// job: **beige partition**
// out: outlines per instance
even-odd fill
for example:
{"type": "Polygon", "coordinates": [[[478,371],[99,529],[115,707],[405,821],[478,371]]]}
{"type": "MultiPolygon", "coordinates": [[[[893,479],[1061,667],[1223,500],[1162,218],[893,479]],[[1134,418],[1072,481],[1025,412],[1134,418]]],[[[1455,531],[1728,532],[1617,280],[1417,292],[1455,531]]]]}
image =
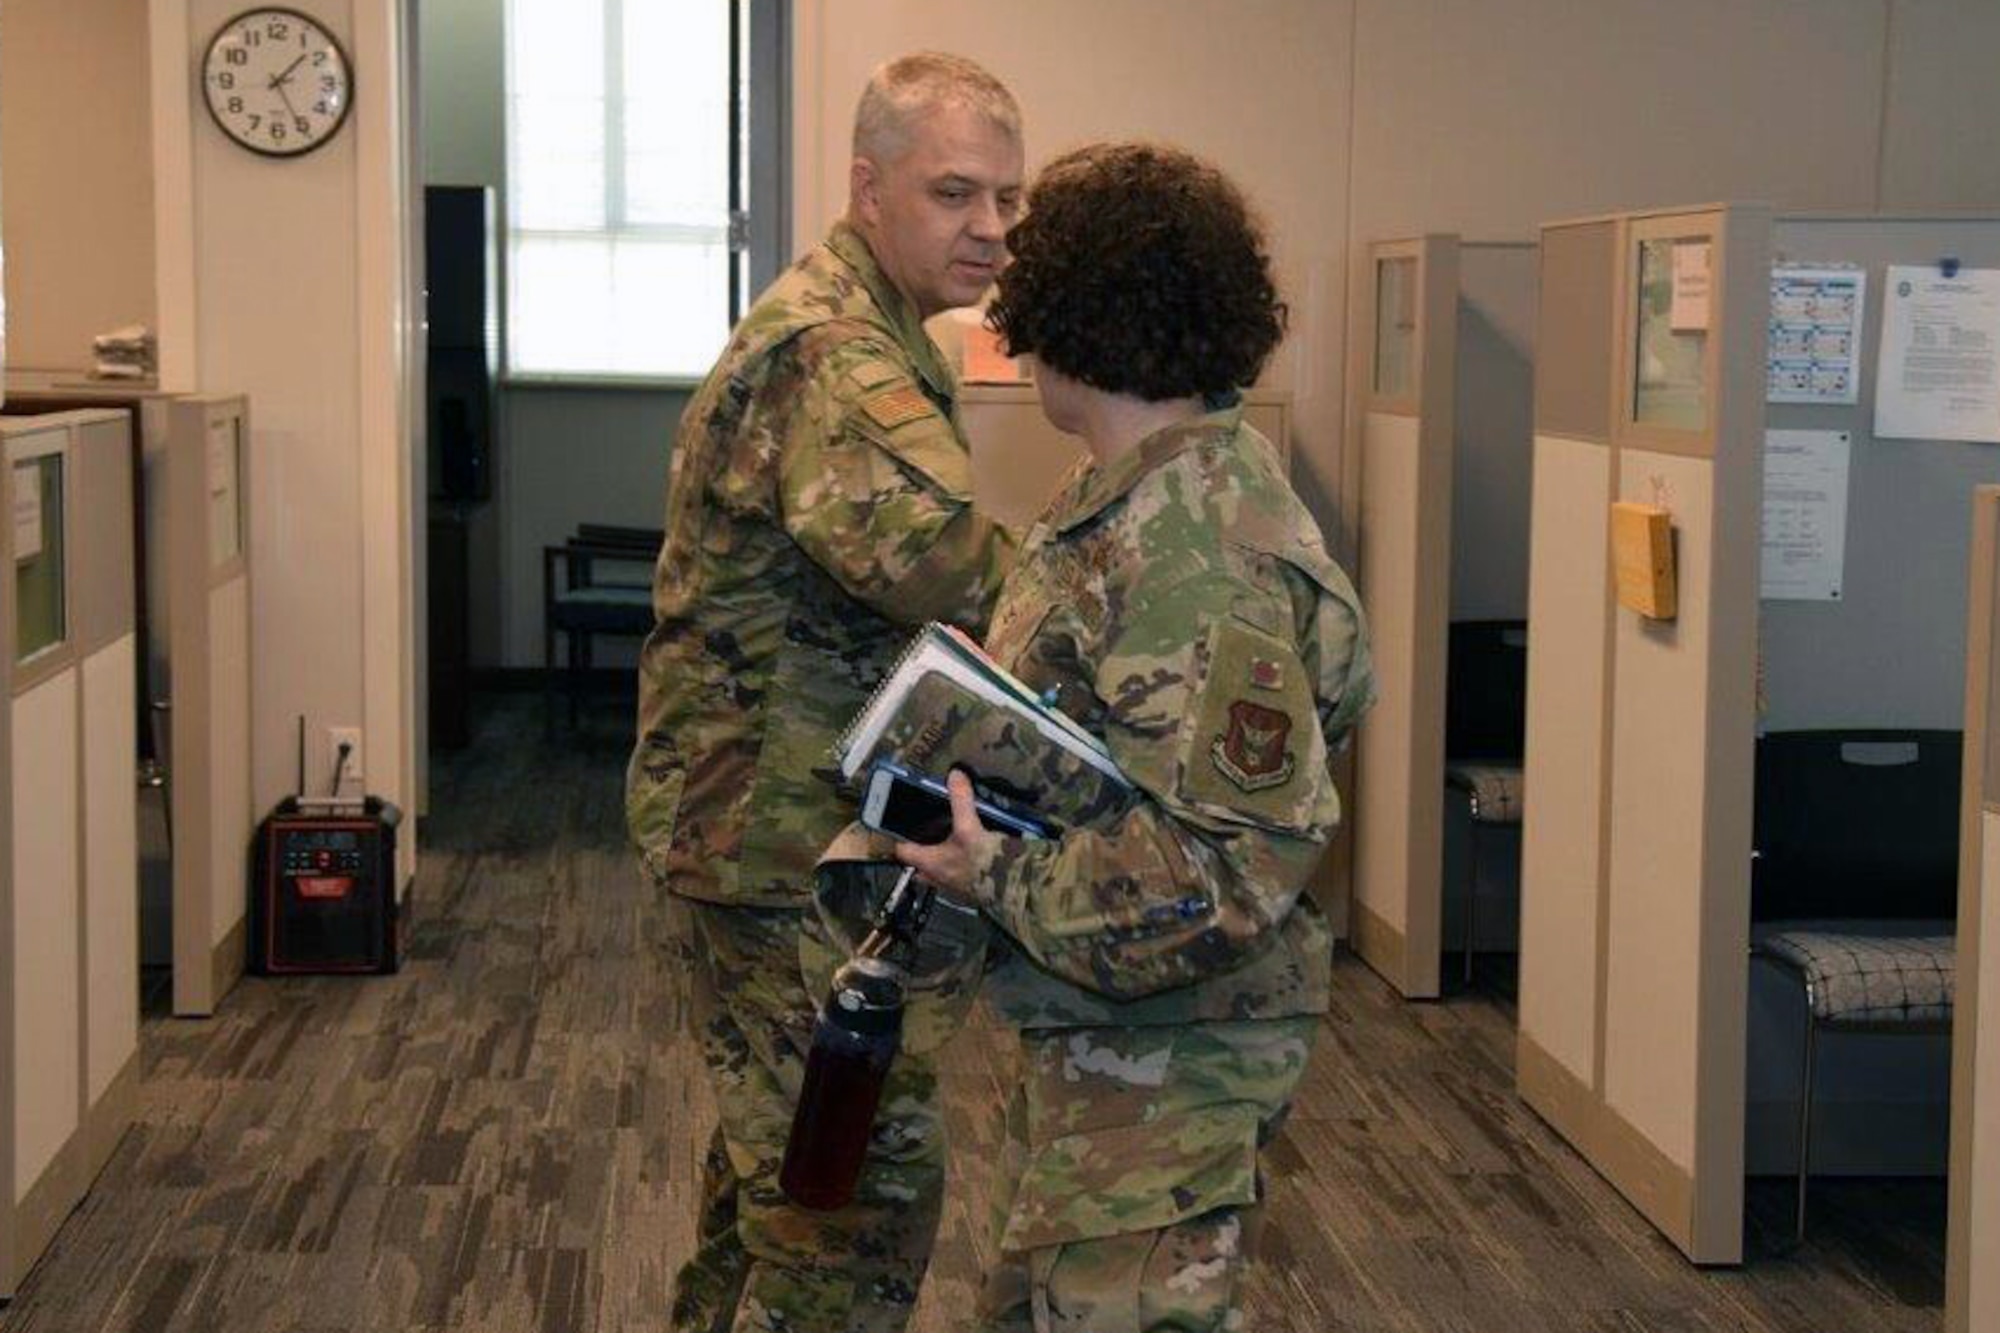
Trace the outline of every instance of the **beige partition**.
{"type": "Polygon", "coordinates": [[[137,1090],[136,637],[133,596],[130,421],[124,412],[75,412],[0,421],[7,454],[8,508],[4,568],[9,586],[8,750],[12,769],[36,775],[10,792],[9,895],[5,912],[6,985],[0,996],[8,1044],[0,1108],[5,1123],[0,1221],[0,1295],[10,1294],[107,1158],[133,1117],[137,1090]]]}
{"type": "Polygon", "coordinates": [[[2000,486],[1981,486],[1974,499],[1967,624],[1964,785],[1958,902],[1956,1003],[1953,1035],[1950,1176],[1944,1328],[1949,1333],[1978,1333],[2000,1327],[2000,1270],[1991,1259],[2000,1249],[2000,980],[2000,862],[2000,651],[1996,651],[1996,625],[2000,625],[2000,486]]]}
{"type": "Polygon", "coordinates": [[[22,1267],[23,1238],[19,1233],[16,1142],[21,1084],[16,1072],[20,1067],[14,1013],[21,992],[15,917],[13,757],[12,728],[16,650],[16,578],[13,465],[0,451],[0,531],[0,848],[11,849],[0,857],[0,1296],[11,1295],[22,1267]]]}
{"type": "MultiPolygon", "coordinates": [[[[1033,385],[974,385],[964,386],[959,399],[961,422],[972,447],[975,492],[979,506],[1013,529],[1025,531],[1050,499],[1064,476],[1085,453],[1078,439],[1055,428],[1043,414],[1033,385]]],[[[1290,395],[1282,390],[1254,388],[1244,391],[1244,420],[1273,442],[1288,461],[1290,454],[1290,395]]]]}
{"type": "Polygon", "coordinates": [[[1522,1093],[1694,1261],[1724,1264],[1741,1260],[1746,973],[1755,647],[1770,219],[1762,209],[1716,208],[1643,214],[1547,229],[1538,382],[1537,469],[1531,588],[1528,784],[1537,794],[1524,849],[1522,994],[1518,1076],[1522,1093]],[[1606,598],[1607,568],[1609,499],[1662,506],[1672,522],[1680,604],[1674,620],[1650,620],[1606,598]],[[1605,391],[1592,390],[1588,352],[1602,344],[1605,391]],[[1598,405],[1608,407],[1609,442],[1587,439],[1598,405]],[[1579,283],[1557,289],[1556,266],[1575,266],[1579,283]],[[1611,275],[1591,267],[1610,238],[1611,275]],[[1593,299],[1609,289],[1614,319],[1593,299]]]}
{"type": "Polygon", "coordinates": [[[1358,729],[1353,800],[1352,940],[1359,955],[1408,997],[1435,997],[1439,988],[1446,636],[1449,609],[1451,488],[1459,245],[1455,236],[1429,235],[1418,239],[1372,244],[1357,283],[1356,433],[1360,442],[1357,570],[1377,677],[1379,701],[1358,729]]]}
{"type": "Polygon", "coordinates": [[[166,538],[168,634],[172,713],[169,765],[173,796],[173,1005],[176,1015],[209,1015],[245,969],[247,861],[255,820],[250,774],[250,576],[247,555],[247,403],[237,395],[177,398],[170,406],[167,452],[166,538]]]}

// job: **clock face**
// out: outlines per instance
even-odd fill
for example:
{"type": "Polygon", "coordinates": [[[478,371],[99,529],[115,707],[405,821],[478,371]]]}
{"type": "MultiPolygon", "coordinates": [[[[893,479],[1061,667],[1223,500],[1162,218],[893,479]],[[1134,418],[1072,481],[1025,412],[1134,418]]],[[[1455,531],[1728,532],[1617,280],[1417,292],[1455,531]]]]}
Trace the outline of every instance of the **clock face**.
{"type": "Polygon", "coordinates": [[[262,154],[280,157],[298,156],[321,146],[339,130],[351,106],[353,76],[344,50],[316,20],[287,8],[257,8],[238,14],[217,31],[206,50],[202,72],[206,104],[219,127],[240,145],[262,154]]]}

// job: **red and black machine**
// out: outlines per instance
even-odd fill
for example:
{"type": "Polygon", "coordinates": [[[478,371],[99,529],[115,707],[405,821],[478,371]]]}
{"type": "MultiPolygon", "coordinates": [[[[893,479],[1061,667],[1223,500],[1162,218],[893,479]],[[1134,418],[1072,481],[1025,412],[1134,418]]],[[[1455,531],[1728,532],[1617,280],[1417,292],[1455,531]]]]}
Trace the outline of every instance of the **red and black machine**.
{"type": "Polygon", "coordinates": [[[396,883],[396,832],[401,813],[394,804],[373,796],[347,801],[297,796],[285,798],[264,820],[257,831],[250,908],[250,970],[266,975],[395,973],[399,965],[396,883]]]}
{"type": "Polygon", "coordinates": [[[397,807],[374,796],[341,807],[286,798],[263,822],[258,832],[251,909],[251,970],[266,975],[397,972],[399,961],[395,882],[397,807]]]}

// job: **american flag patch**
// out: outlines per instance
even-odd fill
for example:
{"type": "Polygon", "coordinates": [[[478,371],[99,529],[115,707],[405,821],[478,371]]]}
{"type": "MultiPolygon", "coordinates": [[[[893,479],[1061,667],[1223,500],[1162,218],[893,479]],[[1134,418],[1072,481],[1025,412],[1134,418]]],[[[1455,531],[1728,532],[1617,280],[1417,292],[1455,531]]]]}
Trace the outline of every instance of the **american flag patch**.
{"type": "Polygon", "coordinates": [[[903,386],[870,396],[863,401],[862,406],[869,416],[881,427],[889,429],[933,413],[937,410],[922,393],[913,387],[903,386]]]}

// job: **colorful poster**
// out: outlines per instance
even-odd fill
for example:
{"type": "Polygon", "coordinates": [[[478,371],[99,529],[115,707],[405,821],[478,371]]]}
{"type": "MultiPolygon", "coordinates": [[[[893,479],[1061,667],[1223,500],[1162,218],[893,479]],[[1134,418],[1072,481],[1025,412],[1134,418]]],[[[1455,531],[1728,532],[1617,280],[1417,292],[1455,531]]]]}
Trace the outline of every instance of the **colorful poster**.
{"type": "Polygon", "coordinates": [[[1860,352],[1865,310],[1866,274],[1860,268],[1782,264],[1772,269],[1768,363],[1767,402],[1779,403],[1855,404],[1858,400],[1860,352]]]}

